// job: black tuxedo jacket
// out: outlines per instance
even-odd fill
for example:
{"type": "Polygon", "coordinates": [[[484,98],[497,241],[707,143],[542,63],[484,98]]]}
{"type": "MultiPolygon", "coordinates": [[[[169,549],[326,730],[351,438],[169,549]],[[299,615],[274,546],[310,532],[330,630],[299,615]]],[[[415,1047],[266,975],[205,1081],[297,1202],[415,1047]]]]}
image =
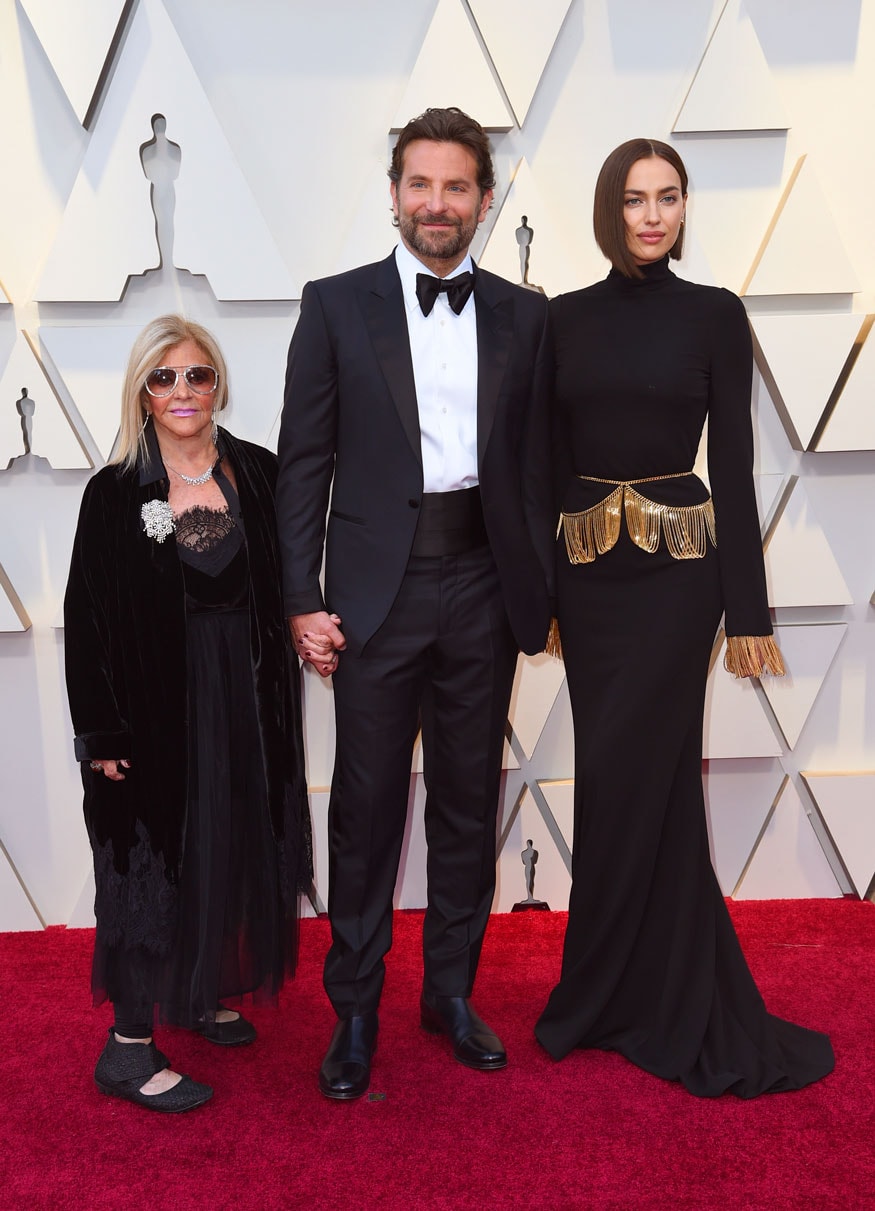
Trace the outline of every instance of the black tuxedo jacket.
{"type": "MultiPolygon", "coordinates": [[[[328,609],[340,615],[349,650],[358,654],[389,613],[408,562],[423,493],[420,429],[402,288],[393,253],[384,261],[306,285],[300,315],[290,346],[279,444],[278,523],[283,560],[285,609],[289,615],[328,609]],[[325,544],[325,594],[319,586],[325,544]]],[[[475,294],[478,358],[478,464],[484,520],[514,636],[522,649],[532,654],[543,648],[549,623],[555,519],[551,503],[548,408],[551,367],[546,299],[477,268],[475,294]]]]}

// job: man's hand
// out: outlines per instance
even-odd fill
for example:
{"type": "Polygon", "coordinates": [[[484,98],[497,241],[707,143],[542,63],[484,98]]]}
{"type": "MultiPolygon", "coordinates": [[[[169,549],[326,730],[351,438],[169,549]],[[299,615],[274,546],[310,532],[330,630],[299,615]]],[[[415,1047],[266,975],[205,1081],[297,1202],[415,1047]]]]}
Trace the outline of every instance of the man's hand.
{"type": "Polygon", "coordinates": [[[326,677],[330,675],[336,670],[340,652],[344,650],[346,645],[345,639],[340,629],[341,619],[335,614],[329,614],[325,611],[291,616],[289,622],[294,648],[301,658],[314,666],[321,676],[326,677]]]}

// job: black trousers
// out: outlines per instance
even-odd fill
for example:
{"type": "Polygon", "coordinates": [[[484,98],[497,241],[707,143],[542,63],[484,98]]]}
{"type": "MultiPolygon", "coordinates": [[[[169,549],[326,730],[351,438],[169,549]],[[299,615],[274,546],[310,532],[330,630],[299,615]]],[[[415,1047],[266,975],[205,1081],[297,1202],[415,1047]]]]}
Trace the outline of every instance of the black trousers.
{"type": "Polygon", "coordinates": [[[407,813],[413,745],[421,723],[425,772],[428,899],[423,935],[425,991],[436,995],[470,996],[495,887],[496,817],[505,727],[518,650],[506,616],[497,571],[488,546],[461,555],[412,558],[390,614],[359,657],[342,654],[334,680],[337,750],[329,809],[329,911],[333,939],[324,967],[325,988],[340,1019],[371,1011],[378,1005],[384,978],[384,957],[391,945],[392,903],[407,813]]]}

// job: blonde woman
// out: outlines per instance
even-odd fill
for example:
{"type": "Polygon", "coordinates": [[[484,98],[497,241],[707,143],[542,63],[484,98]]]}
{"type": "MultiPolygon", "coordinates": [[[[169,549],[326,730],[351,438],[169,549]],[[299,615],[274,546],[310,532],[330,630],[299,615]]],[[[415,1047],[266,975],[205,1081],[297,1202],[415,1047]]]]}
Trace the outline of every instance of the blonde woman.
{"type": "Polygon", "coordinates": [[[282,611],[274,509],[275,457],[258,446],[235,438],[216,423],[228,400],[228,374],[221,352],[209,331],[179,316],[168,314],[149,323],[134,344],[125,376],[118,454],[86,485],[64,606],[67,686],[84,788],[84,813],[94,860],[97,926],[92,978],[95,1003],[110,999],[116,1017],[94,1075],[100,1090],[154,1110],[179,1113],[209,1100],[212,1088],[174,1071],[151,1037],[155,1019],[197,1030],[211,1043],[235,1047],[255,1040],[253,1025],[222,1001],[245,996],[271,999],[294,967],[298,888],[310,878],[310,843],[304,779],[298,676],[282,611]]]}

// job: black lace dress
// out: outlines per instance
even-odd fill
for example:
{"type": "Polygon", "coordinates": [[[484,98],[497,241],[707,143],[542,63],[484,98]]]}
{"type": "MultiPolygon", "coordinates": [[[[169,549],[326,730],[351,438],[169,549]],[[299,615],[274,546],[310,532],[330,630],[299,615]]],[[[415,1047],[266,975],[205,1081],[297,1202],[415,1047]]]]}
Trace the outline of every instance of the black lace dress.
{"type": "Polygon", "coordinates": [[[175,518],[177,546],[185,581],[189,729],[189,791],[176,932],[169,954],[158,957],[142,948],[127,949],[96,942],[93,972],[93,991],[106,996],[132,1020],[151,1023],[155,1007],[160,1021],[190,1027],[212,1018],[219,1006],[251,993],[256,1001],[273,1000],[295,958],[296,914],[294,872],[289,881],[269,821],[250,657],[247,550],[237,496],[227,478],[217,469],[216,478],[228,502],[227,510],[192,508],[175,518]]]}

